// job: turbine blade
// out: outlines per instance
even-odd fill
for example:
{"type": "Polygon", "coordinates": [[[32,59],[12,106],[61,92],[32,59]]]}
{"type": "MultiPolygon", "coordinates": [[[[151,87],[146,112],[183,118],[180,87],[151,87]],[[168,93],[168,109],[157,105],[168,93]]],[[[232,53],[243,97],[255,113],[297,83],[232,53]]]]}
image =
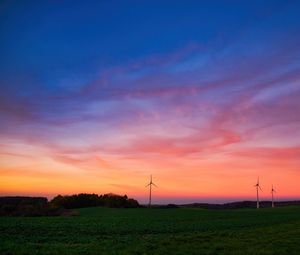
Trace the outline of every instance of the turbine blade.
{"type": "Polygon", "coordinates": [[[261,191],[262,191],[261,187],[259,186],[258,186],[261,191]]]}
{"type": "Polygon", "coordinates": [[[157,185],[152,182],[152,183],[155,187],[159,187],[157,185]]]}
{"type": "Polygon", "coordinates": [[[146,187],[147,187],[151,184],[150,183],[145,186],[146,187]]]}

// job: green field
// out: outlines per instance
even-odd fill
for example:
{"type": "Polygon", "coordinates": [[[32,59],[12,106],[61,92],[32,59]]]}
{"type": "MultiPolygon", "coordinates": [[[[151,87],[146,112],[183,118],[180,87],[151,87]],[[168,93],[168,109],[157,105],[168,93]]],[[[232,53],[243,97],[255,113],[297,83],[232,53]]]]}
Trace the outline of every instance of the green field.
{"type": "Polygon", "coordinates": [[[148,209],[144,208],[132,209],[87,208],[78,210],[80,216],[40,217],[0,217],[0,254],[9,254],[13,255],[24,254],[164,254],[274,254],[282,255],[287,254],[300,254],[300,207],[282,207],[273,209],[269,208],[257,210],[253,209],[229,210],[179,209],[148,209]]]}

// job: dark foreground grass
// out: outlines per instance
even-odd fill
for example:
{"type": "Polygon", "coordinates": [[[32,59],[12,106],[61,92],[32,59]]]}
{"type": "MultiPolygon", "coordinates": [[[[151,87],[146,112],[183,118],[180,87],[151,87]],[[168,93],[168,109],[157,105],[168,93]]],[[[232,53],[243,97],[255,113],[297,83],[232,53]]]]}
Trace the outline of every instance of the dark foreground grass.
{"type": "Polygon", "coordinates": [[[123,209],[89,208],[79,210],[80,216],[66,217],[13,218],[4,217],[0,218],[0,255],[9,254],[13,255],[24,254],[111,254],[244,254],[276,254],[280,255],[289,254],[300,254],[300,207],[280,207],[282,208],[266,209],[218,210],[186,209],[123,209]]]}

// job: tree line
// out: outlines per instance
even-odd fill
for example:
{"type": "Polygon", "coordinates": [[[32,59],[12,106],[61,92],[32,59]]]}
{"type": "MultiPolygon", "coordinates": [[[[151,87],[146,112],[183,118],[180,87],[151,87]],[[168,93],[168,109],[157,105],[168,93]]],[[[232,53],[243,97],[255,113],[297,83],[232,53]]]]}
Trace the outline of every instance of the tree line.
{"type": "Polygon", "coordinates": [[[127,195],[122,196],[114,194],[106,194],[102,195],[92,194],[87,194],[83,193],[81,194],[70,195],[65,196],[59,195],[53,198],[51,202],[54,205],[68,209],[82,208],[87,207],[99,206],[115,208],[135,208],[140,206],[137,200],[127,197],[127,195]]]}
{"type": "Polygon", "coordinates": [[[102,195],[92,194],[87,194],[83,193],[81,194],[67,195],[65,196],[59,195],[55,197],[50,201],[44,197],[0,197],[0,216],[49,216],[66,215],[70,215],[70,209],[99,206],[115,208],[135,208],[140,206],[137,200],[127,197],[127,195],[122,196],[114,194],[106,194],[102,195]]]}

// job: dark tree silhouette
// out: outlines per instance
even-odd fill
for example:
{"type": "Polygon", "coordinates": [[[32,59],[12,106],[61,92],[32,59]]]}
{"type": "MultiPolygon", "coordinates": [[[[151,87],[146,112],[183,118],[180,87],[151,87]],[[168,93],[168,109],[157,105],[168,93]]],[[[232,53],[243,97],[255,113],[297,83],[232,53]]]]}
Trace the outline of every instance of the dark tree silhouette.
{"type": "Polygon", "coordinates": [[[102,206],[116,208],[132,208],[139,207],[139,203],[136,200],[127,198],[127,195],[122,196],[110,193],[110,194],[99,195],[95,194],[87,194],[83,193],[81,194],[77,194],[68,196],[64,196],[60,195],[56,196],[50,203],[56,206],[62,207],[68,209],[80,208],[98,206],[102,206]]]}

